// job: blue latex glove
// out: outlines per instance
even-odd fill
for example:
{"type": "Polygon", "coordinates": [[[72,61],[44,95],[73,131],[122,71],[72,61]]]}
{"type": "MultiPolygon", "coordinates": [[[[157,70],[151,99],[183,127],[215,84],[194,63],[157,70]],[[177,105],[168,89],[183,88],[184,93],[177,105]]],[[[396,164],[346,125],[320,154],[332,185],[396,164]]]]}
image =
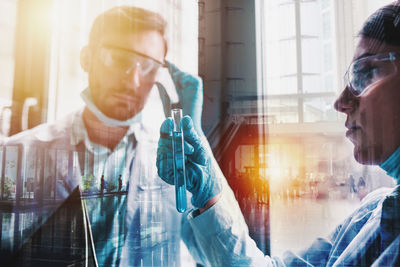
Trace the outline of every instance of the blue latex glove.
{"type": "Polygon", "coordinates": [[[188,115],[192,118],[194,126],[197,131],[199,135],[203,135],[201,125],[201,121],[203,101],[203,86],[201,78],[181,71],[173,64],[167,61],[168,69],[178,93],[179,99],[182,107],[183,115],[188,115]]]}
{"type": "MultiPolygon", "coordinates": [[[[191,201],[194,207],[201,208],[214,196],[221,192],[222,186],[221,175],[211,152],[205,144],[194,128],[193,122],[189,116],[185,116],[181,121],[184,138],[186,181],[187,190],[192,193],[192,197],[191,201]]],[[[160,139],[158,144],[157,157],[157,162],[158,174],[163,180],[169,184],[174,185],[173,153],[172,150],[172,140],[173,120],[168,117],[163,123],[160,130],[160,139]]]]}

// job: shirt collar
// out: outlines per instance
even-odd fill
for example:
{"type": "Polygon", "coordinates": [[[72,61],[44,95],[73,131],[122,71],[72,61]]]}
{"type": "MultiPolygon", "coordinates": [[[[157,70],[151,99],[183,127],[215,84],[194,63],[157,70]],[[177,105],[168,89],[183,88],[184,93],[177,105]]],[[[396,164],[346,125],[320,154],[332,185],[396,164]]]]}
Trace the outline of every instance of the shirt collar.
{"type": "Polygon", "coordinates": [[[380,165],[380,166],[387,174],[388,175],[392,177],[396,180],[397,184],[399,184],[400,174],[400,146],[387,160],[380,165]]]}
{"type": "MultiPolygon", "coordinates": [[[[135,121],[130,125],[126,134],[122,139],[120,145],[123,141],[126,145],[131,140],[135,139],[138,142],[144,141],[157,142],[159,138],[159,129],[165,118],[163,107],[163,104],[156,85],[154,85],[150,93],[142,112],[142,117],[140,121],[135,121]],[[130,137],[134,134],[134,138],[130,137]]],[[[82,109],[76,113],[72,123],[71,138],[71,145],[77,145],[82,142],[84,143],[86,148],[94,148],[87,145],[94,145],[89,139],[86,129],[84,125],[82,114],[84,109],[82,109]]]]}
{"type": "MultiPolygon", "coordinates": [[[[87,131],[83,121],[83,109],[78,112],[74,116],[72,124],[71,137],[71,145],[75,146],[79,144],[79,143],[83,143],[88,150],[93,153],[97,150],[97,153],[103,154],[104,153],[108,153],[112,151],[110,149],[101,145],[94,143],[89,139],[87,131]]],[[[121,146],[125,146],[132,140],[131,136],[136,136],[136,141],[138,136],[143,135],[140,133],[142,126],[139,122],[133,124],[129,127],[127,132],[125,136],[121,140],[117,147],[121,146]]]]}

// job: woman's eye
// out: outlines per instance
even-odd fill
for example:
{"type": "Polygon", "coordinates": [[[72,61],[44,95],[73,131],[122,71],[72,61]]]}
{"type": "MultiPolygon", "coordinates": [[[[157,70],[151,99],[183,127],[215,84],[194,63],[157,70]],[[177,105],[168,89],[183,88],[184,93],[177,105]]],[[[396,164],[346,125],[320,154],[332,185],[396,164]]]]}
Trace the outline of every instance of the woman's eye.
{"type": "Polygon", "coordinates": [[[379,69],[380,68],[372,66],[374,67],[368,67],[361,70],[360,73],[362,75],[359,75],[365,79],[372,79],[378,75],[379,73],[379,69]]]}

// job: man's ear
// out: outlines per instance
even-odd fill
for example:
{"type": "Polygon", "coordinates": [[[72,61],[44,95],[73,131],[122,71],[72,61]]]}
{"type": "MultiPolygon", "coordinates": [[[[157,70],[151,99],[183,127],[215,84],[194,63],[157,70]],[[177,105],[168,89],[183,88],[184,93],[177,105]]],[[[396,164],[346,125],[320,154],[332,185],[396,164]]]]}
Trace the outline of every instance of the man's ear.
{"type": "Polygon", "coordinates": [[[87,46],[86,46],[82,48],[80,52],[80,62],[82,69],[86,72],[88,72],[90,68],[92,57],[91,49],[87,46]]]}

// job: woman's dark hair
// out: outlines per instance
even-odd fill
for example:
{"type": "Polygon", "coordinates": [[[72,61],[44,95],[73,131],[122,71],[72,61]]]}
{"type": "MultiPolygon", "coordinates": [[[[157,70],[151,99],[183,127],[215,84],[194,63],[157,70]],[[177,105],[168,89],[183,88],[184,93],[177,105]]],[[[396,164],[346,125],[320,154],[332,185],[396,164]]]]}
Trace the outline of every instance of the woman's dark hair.
{"type": "Polygon", "coordinates": [[[396,1],[379,9],[370,16],[364,24],[359,34],[360,37],[369,38],[374,39],[382,43],[393,45],[400,45],[400,1],[396,1]]]}

